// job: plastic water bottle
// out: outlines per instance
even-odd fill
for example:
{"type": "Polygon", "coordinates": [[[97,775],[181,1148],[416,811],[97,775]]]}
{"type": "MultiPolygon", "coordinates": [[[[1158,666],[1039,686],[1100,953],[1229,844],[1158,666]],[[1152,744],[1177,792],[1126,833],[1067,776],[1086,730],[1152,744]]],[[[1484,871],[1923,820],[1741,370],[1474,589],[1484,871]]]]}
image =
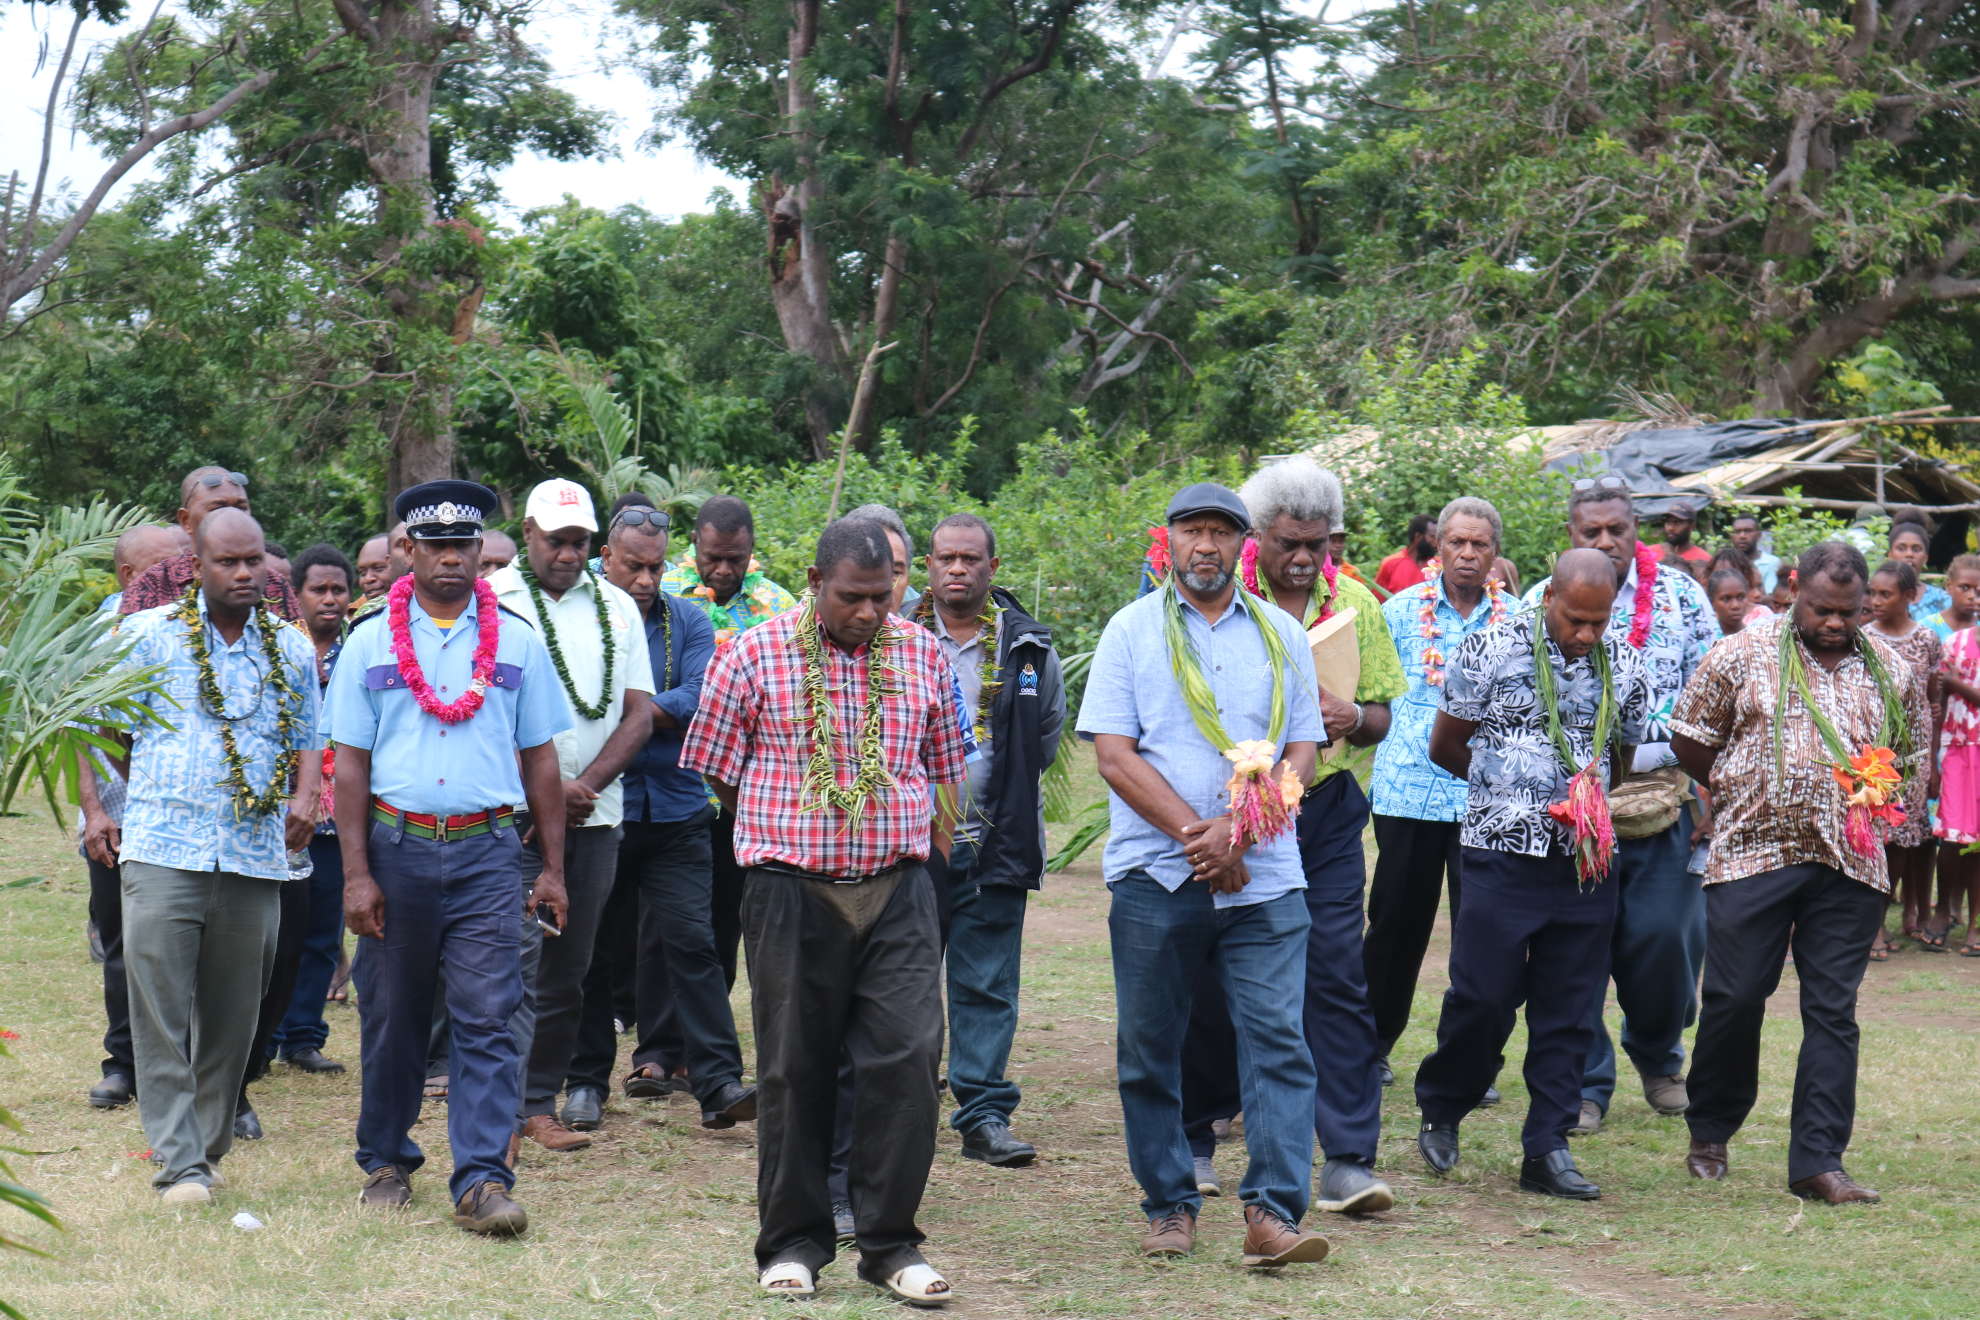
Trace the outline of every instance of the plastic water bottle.
{"type": "Polygon", "coordinates": [[[293,881],[308,878],[313,875],[313,862],[307,849],[290,850],[287,854],[287,863],[289,879],[293,881]]]}

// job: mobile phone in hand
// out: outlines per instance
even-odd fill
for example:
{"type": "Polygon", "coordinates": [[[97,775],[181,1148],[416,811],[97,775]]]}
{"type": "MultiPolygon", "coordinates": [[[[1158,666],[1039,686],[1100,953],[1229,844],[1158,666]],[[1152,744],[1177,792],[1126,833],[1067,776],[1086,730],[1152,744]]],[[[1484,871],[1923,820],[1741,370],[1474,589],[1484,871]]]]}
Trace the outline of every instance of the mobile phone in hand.
{"type": "Polygon", "coordinates": [[[554,937],[561,936],[562,931],[553,913],[546,908],[539,906],[534,913],[536,923],[544,934],[554,937]]]}

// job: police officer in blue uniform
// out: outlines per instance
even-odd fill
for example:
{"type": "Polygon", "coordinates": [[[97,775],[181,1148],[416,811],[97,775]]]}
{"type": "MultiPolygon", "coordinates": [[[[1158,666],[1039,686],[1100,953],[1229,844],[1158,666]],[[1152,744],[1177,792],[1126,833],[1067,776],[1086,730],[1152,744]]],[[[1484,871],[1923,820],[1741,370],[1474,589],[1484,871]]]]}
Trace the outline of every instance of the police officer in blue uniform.
{"type": "Polygon", "coordinates": [[[507,1157],[520,1101],[520,1058],[508,1024],[522,994],[520,913],[527,902],[513,814],[526,799],[546,862],[532,895],[537,917],[560,926],[565,912],[562,791],[554,738],[570,719],[545,645],[527,622],[498,608],[477,577],[483,520],[496,505],[495,493],[474,482],[428,482],[403,492],[394,509],[406,528],[397,547],[413,566],[381,608],[352,628],[325,698],[321,729],[335,746],[335,819],[344,857],[346,920],[360,941],[352,975],[359,995],[363,1070],[356,1159],[367,1176],[361,1202],[382,1209],[411,1204],[410,1175],[425,1159],[409,1132],[419,1113],[434,995],[444,993],[452,1024],[448,1133],[454,1159],[450,1190],[456,1222],[469,1231],[510,1237],[525,1230],[527,1214],[510,1196],[514,1177],[507,1157]],[[492,668],[477,674],[475,661],[484,631],[497,633],[492,668]],[[409,637],[414,665],[402,663],[394,635],[409,637]]]}

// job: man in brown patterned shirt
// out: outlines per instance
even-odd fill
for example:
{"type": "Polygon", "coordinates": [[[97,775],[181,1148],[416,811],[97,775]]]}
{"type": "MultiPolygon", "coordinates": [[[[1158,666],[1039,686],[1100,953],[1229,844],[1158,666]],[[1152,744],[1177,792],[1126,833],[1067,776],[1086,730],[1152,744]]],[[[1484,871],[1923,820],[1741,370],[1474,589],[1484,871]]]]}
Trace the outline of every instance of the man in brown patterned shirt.
{"type": "MultiPolygon", "coordinates": [[[[183,479],[181,505],[174,520],[189,538],[195,536],[203,519],[218,508],[234,508],[250,513],[246,475],[215,466],[195,468],[183,479]]],[[[196,557],[190,550],[157,562],[125,587],[118,610],[125,615],[179,602],[200,576],[196,557]]],[[[264,586],[269,609],[285,620],[300,621],[303,611],[286,573],[269,575],[264,586]]]]}
{"type": "Polygon", "coordinates": [[[1890,647],[1858,629],[1868,569],[1857,549],[1828,541],[1803,553],[1798,568],[1799,593],[1789,615],[1761,621],[1716,645],[1687,687],[1673,717],[1674,751],[1687,772],[1712,790],[1716,826],[1706,883],[1708,926],[1702,1013],[1690,1082],[1688,1170],[1696,1177],[1719,1180],[1728,1174],[1727,1140],[1740,1128],[1757,1098],[1760,1039],[1766,1001],[1776,988],[1791,939],[1798,976],[1804,1033],[1793,1099],[1788,1177],[1795,1194],[1833,1204],[1880,1199],[1850,1178],[1841,1165],[1853,1126],[1858,1040],[1855,1006],[1873,934],[1883,917],[1890,885],[1880,839],[1860,853],[1845,837],[1848,805],[1833,768],[1836,760],[1809,708],[1811,699],[1853,755],[1874,746],[1908,747],[1902,773],[1926,773],[1931,737],[1924,682],[1890,647]],[[1805,697],[1791,685],[1782,720],[1775,719],[1786,646],[1806,673],[1805,697]],[[1881,664],[1908,729],[1885,728],[1886,695],[1868,661],[1881,664]]]}

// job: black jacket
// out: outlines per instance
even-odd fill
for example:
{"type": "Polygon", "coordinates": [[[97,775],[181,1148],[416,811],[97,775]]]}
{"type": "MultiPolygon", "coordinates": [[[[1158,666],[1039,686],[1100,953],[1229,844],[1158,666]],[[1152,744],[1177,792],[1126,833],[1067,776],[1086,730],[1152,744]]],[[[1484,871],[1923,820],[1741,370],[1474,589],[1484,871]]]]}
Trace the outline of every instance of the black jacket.
{"type": "Polygon", "coordinates": [[[978,883],[1034,890],[1041,886],[1046,855],[1040,777],[1055,759],[1067,709],[1060,668],[1049,630],[1032,618],[1009,592],[993,587],[992,597],[1001,608],[998,635],[1000,685],[989,716],[991,765],[983,801],[970,805],[985,819],[977,849],[975,873],[978,883]]]}

